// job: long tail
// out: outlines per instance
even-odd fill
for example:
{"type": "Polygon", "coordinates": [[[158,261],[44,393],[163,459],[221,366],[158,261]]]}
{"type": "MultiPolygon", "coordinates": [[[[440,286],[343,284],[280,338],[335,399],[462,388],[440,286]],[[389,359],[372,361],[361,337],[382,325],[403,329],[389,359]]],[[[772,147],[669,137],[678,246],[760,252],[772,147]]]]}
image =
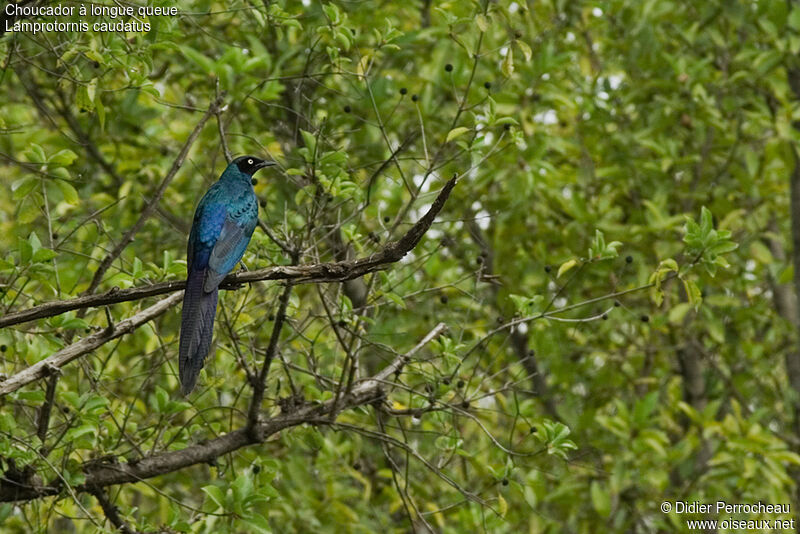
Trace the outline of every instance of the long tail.
{"type": "Polygon", "coordinates": [[[200,371],[203,367],[205,359],[209,351],[213,335],[213,328],[218,298],[218,290],[214,288],[213,292],[205,292],[203,288],[205,277],[205,270],[190,270],[183,301],[179,350],[179,373],[182,393],[187,396],[194,388],[200,371]]]}

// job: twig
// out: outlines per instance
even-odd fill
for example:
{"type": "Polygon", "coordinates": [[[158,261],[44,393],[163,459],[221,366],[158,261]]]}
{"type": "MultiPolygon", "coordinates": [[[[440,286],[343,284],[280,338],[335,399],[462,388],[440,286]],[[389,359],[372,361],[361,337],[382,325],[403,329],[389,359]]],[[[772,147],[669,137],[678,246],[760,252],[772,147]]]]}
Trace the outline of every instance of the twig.
{"type": "MultiPolygon", "coordinates": [[[[228,146],[224,128],[224,124],[221,115],[222,110],[218,105],[215,109],[214,113],[216,117],[219,133],[224,155],[227,163],[230,163],[233,159],[228,146]]],[[[221,95],[219,87],[219,80],[218,76],[215,80],[215,90],[218,102],[220,100],[221,95]]]]}
{"type": "MultiPolygon", "coordinates": [[[[45,396],[45,401],[39,411],[37,426],[37,435],[42,443],[44,443],[49,428],[50,416],[54,402],[55,392],[59,377],[59,372],[53,372],[49,377],[47,381],[47,386],[45,396]]],[[[47,455],[44,451],[42,454],[47,455]]]]}
{"type": "Polygon", "coordinates": [[[137,531],[130,527],[130,525],[121,517],[117,508],[109,499],[104,489],[98,488],[91,492],[95,497],[103,510],[104,513],[109,520],[116,528],[116,529],[124,534],[136,534],[137,531]]]}

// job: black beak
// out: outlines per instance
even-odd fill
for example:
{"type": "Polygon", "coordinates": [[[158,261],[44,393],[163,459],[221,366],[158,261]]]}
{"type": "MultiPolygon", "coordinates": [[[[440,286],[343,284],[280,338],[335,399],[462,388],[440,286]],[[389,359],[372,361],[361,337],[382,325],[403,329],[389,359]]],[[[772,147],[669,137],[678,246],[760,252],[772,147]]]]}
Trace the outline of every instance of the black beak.
{"type": "Polygon", "coordinates": [[[262,161],[258,163],[257,162],[256,166],[256,170],[263,168],[277,165],[277,163],[273,161],[262,161]]]}

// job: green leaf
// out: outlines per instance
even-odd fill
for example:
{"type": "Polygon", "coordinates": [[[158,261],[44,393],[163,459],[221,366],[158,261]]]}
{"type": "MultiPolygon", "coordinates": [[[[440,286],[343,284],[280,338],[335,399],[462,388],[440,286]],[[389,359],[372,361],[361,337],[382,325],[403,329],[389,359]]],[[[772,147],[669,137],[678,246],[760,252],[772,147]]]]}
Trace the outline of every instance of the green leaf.
{"type": "Polygon", "coordinates": [[[212,485],[208,485],[201,488],[201,492],[202,490],[216,506],[216,508],[211,508],[211,510],[215,510],[224,508],[224,504],[225,500],[224,495],[221,489],[217,486],[212,485]]]}
{"type": "Polygon", "coordinates": [[[76,90],[75,101],[75,105],[79,113],[80,112],[89,112],[93,111],[94,107],[94,99],[92,96],[90,99],[88,88],[86,85],[79,85],[76,90]]]}
{"type": "Polygon", "coordinates": [[[532,57],[532,51],[529,45],[525,42],[521,40],[515,40],[516,43],[522,51],[526,61],[530,61],[532,57]]]}
{"type": "Polygon", "coordinates": [[[44,248],[41,248],[34,253],[32,258],[34,262],[38,263],[47,261],[58,256],[58,253],[52,250],[44,248]]]}
{"type": "Polygon", "coordinates": [[[27,196],[39,185],[40,181],[39,177],[28,176],[13,182],[11,186],[14,200],[19,200],[27,196]]]}
{"type": "Polygon", "coordinates": [[[603,487],[599,481],[596,480],[591,482],[590,487],[590,493],[592,504],[596,512],[603,517],[609,517],[611,510],[611,500],[610,495],[607,489],[603,487]]]}
{"type": "Polygon", "coordinates": [[[488,21],[486,16],[481,13],[482,14],[478,14],[475,18],[475,21],[477,25],[481,32],[486,32],[488,28],[488,21]]]}
{"type": "Polygon", "coordinates": [[[557,278],[560,278],[562,275],[578,265],[578,260],[573,258],[563,263],[559,268],[557,274],[557,278]]]}
{"type": "Polygon", "coordinates": [[[44,151],[40,145],[32,143],[29,149],[24,152],[25,159],[32,163],[45,163],[47,160],[44,151]]]}
{"type": "Polygon", "coordinates": [[[300,130],[301,135],[303,139],[305,146],[308,150],[308,156],[307,161],[312,162],[316,154],[316,138],[314,134],[308,131],[304,130],[300,130]]]}
{"type": "Polygon", "coordinates": [[[506,500],[503,495],[498,493],[498,512],[501,517],[505,517],[507,513],[508,509],[508,504],[506,500]]]}
{"type": "Polygon", "coordinates": [[[270,529],[268,521],[262,516],[258,514],[253,514],[255,515],[250,515],[243,518],[242,522],[246,524],[250,527],[249,532],[253,532],[259,534],[272,534],[272,530],[270,529]]]}
{"type": "Polygon", "coordinates": [[[672,324],[677,324],[681,323],[688,312],[692,307],[692,303],[688,302],[682,302],[673,306],[670,310],[668,316],[668,321],[672,324]]]}
{"type": "Polygon", "coordinates": [[[402,297],[394,292],[387,292],[383,294],[386,298],[390,300],[401,309],[405,309],[406,305],[402,297]]]}
{"type": "Polygon", "coordinates": [[[702,293],[700,289],[694,281],[684,279],[683,282],[689,303],[697,309],[702,302],[702,293]]]}
{"type": "Polygon", "coordinates": [[[448,132],[445,142],[447,143],[469,131],[470,131],[470,128],[464,127],[456,127],[448,132]]]}
{"type": "Polygon", "coordinates": [[[514,71],[513,54],[513,49],[509,47],[507,50],[507,53],[501,65],[501,71],[506,78],[510,78],[514,71]]]}
{"type": "Polygon", "coordinates": [[[64,197],[65,202],[70,203],[68,204],[76,205],[80,203],[80,199],[77,190],[68,182],[64,180],[55,180],[55,183],[61,192],[64,197]]]}
{"type": "Polygon", "coordinates": [[[85,329],[89,327],[89,324],[83,319],[75,317],[65,320],[60,326],[61,328],[68,329],[85,329]]]}
{"type": "Polygon", "coordinates": [[[181,52],[193,63],[201,68],[205,73],[212,73],[214,70],[214,61],[207,57],[203,54],[188,45],[184,45],[180,47],[181,52]]]}

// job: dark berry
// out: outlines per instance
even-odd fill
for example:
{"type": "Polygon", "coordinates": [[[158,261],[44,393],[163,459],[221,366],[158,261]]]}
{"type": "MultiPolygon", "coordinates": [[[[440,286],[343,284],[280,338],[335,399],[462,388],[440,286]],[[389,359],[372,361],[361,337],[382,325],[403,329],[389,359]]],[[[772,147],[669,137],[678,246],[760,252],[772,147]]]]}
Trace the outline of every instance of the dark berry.
{"type": "Polygon", "coordinates": [[[504,478],[501,483],[502,483],[503,486],[508,486],[509,482],[510,481],[506,478],[504,478]]]}
{"type": "Polygon", "coordinates": [[[266,206],[266,200],[261,200],[260,203],[259,203],[262,208],[265,208],[266,206]]]}
{"type": "Polygon", "coordinates": [[[602,316],[603,321],[608,319],[608,314],[604,313],[602,316]]]}
{"type": "Polygon", "coordinates": [[[343,109],[344,112],[346,113],[350,113],[351,111],[351,107],[349,105],[345,105],[343,109]]]}
{"type": "Polygon", "coordinates": [[[353,469],[354,469],[358,471],[362,468],[361,467],[360,463],[357,462],[353,464],[353,469]]]}
{"type": "Polygon", "coordinates": [[[544,269],[546,273],[550,273],[552,269],[553,268],[549,265],[545,265],[544,269]]]}
{"type": "Polygon", "coordinates": [[[254,465],[252,468],[252,472],[255,474],[256,474],[260,473],[261,469],[262,468],[258,465],[254,465]]]}
{"type": "Polygon", "coordinates": [[[388,216],[384,216],[383,219],[384,223],[388,223],[390,221],[390,217],[388,216]]]}
{"type": "Polygon", "coordinates": [[[440,301],[442,304],[446,304],[448,303],[448,299],[447,295],[441,295],[440,297],[440,301]]]}
{"type": "Polygon", "coordinates": [[[614,307],[620,307],[621,305],[621,303],[617,300],[615,300],[614,303],[614,307]]]}
{"type": "Polygon", "coordinates": [[[268,321],[274,321],[274,315],[270,314],[268,317],[268,321]]]}
{"type": "Polygon", "coordinates": [[[0,352],[5,353],[7,351],[7,347],[4,343],[3,345],[0,345],[0,352]]]}
{"type": "Polygon", "coordinates": [[[633,262],[633,257],[629,255],[625,259],[626,263],[630,264],[631,263],[633,262]]]}
{"type": "Polygon", "coordinates": [[[460,388],[462,388],[464,385],[465,384],[463,380],[459,380],[457,383],[457,387],[460,388]]]}
{"type": "Polygon", "coordinates": [[[445,65],[445,70],[448,72],[452,72],[453,68],[452,64],[449,64],[449,63],[445,65]]]}
{"type": "Polygon", "coordinates": [[[401,88],[399,92],[400,92],[401,95],[406,95],[408,91],[406,88],[401,88]]]}
{"type": "Polygon", "coordinates": [[[339,320],[337,324],[338,324],[339,327],[345,327],[347,323],[346,322],[345,320],[339,320]]]}
{"type": "Polygon", "coordinates": [[[648,315],[644,314],[640,316],[640,320],[643,322],[649,322],[650,319],[648,315]]]}
{"type": "Polygon", "coordinates": [[[506,131],[509,131],[512,125],[507,123],[503,125],[503,129],[506,131]]]}
{"type": "Polygon", "coordinates": [[[95,69],[100,67],[100,63],[96,61],[94,61],[93,64],[93,68],[95,68],[95,69]]]}
{"type": "Polygon", "coordinates": [[[485,89],[490,90],[492,85],[491,82],[486,81],[484,84],[485,89]]]}
{"type": "Polygon", "coordinates": [[[255,178],[251,178],[251,183],[253,186],[257,184],[257,179],[255,178]]]}
{"type": "Polygon", "coordinates": [[[461,403],[461,407],[464,409],[469,409],[470,405],[469,401],[466,400],[461,403]]]}
{"type": "Polygon", "coordinates": [[[444,378],[443,380],[443,384],[446,385],[450,385],[451,382],[449,378],[444,378]]]}
{"type": "Polygon", "coordinates": [[[52,235],[52,239],[55,240],[57,240],[59,237],[57,233],[53,233],[52,235]]]}
{"type": "Polygon", "coordinates": [[[413,94],[411,98],[413,102],[417,102],[419,98],[417,94],[413,94]]]}
{"type": "Polygon", "coordinates": [[[522,32],[520,30],[516,30],[514,33],[514,37],[518,39],[522,37],[522,32]]]}
{"type": "Polygon", "coordinates": [[[496,321],[498,324],[502,324],[504,322],[504,318],[502,316],[498,316],[496,319],[496,321]]]}
{"type": "Polygon", "coordinates": [[[531,426],[529,430],[530,435],[531,434],[535,434],[538,430],[537,427],[533,426],[531,426]]]}

